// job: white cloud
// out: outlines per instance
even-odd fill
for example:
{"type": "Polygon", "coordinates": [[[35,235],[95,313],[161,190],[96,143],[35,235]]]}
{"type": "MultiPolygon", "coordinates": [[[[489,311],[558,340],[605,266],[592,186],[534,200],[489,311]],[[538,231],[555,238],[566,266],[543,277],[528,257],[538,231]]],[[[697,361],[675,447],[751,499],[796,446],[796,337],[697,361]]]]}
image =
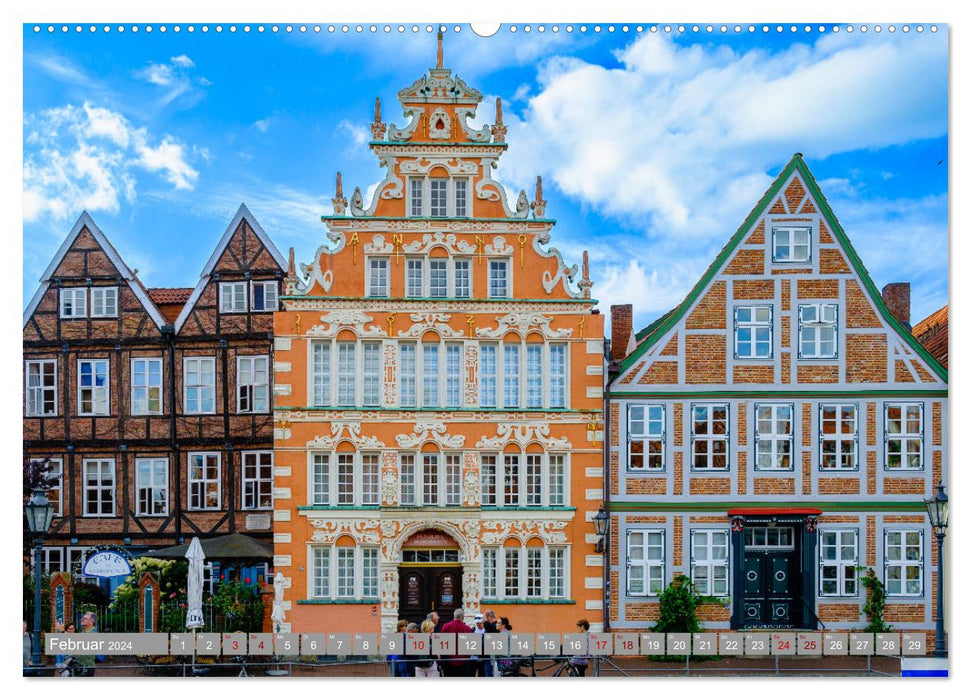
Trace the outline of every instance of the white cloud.
{"type": "MultiPolygon", "coordinates": [[[[185,54],[171,57],[167,63],[150,62],[143,68],[133,71],[135,77],[156,86],[167,88],[159,100],[163,106],[171,102],[183,94],[190,93],[193,89],[193,81],[189,74],[190,69],[195,68],[195,63],[185,54]]],[[[200,76],[195,82],[205,87],[213,83],[200,76]]],[[[201,95],[200,91],[195,91],[201,95]]]]}
{"type": "Polygon", "coordinates": [[[354,146],[363,146],[369,142],[371,135],[369,130],[364,125],[356,124],[348,120],[342,120],[338,125],[338,130],[342,131],[350,137],[354,146]]]}
{"type": "Polygon", "coordinates": [[[195,66],[195,64],[186,54],[180,54],[182,55],[172,57],[169,61],[173,64],[185,68],[190,68],[195,66]]]}
{"type": "Polygon", "coordinates": [[[270,123],[270,118],[264,118],[254,122],[253,125],[259,132],[265,133],[268,131],[270,123]]]}
{"type": "Polygon", "coordinates": [[[24,186],[24,221],[34,221],[45,217],[57,221],[77,216],[81,210],[118,212],[121,201],[132,202],[136,199],[137,174],[146,172],[157,175],[178,189],[192,189],[199,174],[188,162],[185,147],[168,134],[156,139],[144,128],[136,128],[122,114],[86,103],[82,106],[68,105],[25,115],[24,186]]]}
{"type": "MultiPolygon", "coordinates": [[[[740,53],[723,45],[683,44],[663,35],[644,35],[616,53],[618,69],[590,64],[573,57],[550,57],[539,65],[537,90],[522,110],[507,110],[508,142],[516,145],[501,159],[502,176],[509,190],[528,189],[537,173],[574,200],[643,233],[643,239],[631,241],[633,258],[606,257],[594,265],[595,296],[605,301],[614,294],[635,302],[635,314],[649,307],[655,315],[680,300],[794,152],[802,152],[808,161],[858,149],[876,149],[947,134],[947,37],[834,36],[771,53],[756,48],[740,53]],[[706,262],[684,269],[685,251],[706,262]]],[[[823,184],[831,195],[849,195],[856,185],[847,179],[823,184]]],[[[871,212],[877,225],[890,215],[886,207],[871,212]]],[[[898,264],[911,264],[897,251],[890,251],[898,264]]]]}

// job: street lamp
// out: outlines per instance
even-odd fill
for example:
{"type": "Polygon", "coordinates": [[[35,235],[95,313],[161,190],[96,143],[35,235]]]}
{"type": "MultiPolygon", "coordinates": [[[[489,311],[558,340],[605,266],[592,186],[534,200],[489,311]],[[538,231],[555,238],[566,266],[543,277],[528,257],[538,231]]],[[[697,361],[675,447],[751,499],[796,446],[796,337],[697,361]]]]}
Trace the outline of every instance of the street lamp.
{"type": "Polygon", "coordinates": [[[605,540],[609,518],[602,504],[596,514],[592,519],[595,528],[595,532],[599,539],[595,550],[598,554],[604,552],[605,546],[605,540]]]}
{"type": "Polygon", "coordinates": [[[44,488],[39,488],[34,490],[32,498],[24,506],[28,529],[34,542],[34,631],[32,649],[32,665],[41,666],[41,650],[40,646],[41,626],[42,546],[44,537],[50,528],[55,509],[54,505],[48,501],[44,488]]]}
{"type": "Polygon", "coordinates": [[[948,499],[943,484],[938,484],[933,498],[925,500],[929,520],[937,540],[938,558],[937,603],[935,646],[934,657],[946,657],[944,644],[944,552],[943,546],[948,523],[948,499]]]}

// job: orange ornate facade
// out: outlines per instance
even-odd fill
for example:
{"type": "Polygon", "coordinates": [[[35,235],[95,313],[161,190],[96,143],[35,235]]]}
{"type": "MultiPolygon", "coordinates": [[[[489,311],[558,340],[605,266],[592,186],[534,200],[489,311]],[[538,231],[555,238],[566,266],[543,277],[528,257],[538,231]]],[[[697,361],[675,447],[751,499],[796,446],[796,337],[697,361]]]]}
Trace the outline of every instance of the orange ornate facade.
{"type": "Polygon", "coordinates": [[[601,623],[602,565],[590,519],[602,499],[602,440],[603,322],[590,297],[590,278],[548,245],[554,221],[546,218],[540,179],[532,202],[523,191],[511,207],[491,171],[507,146],[498,100],[495,126],[469,127],[482,96],[438,62],[439,66],[397,94],[410,121],[404,128],[383,124],[377,103],[370,146],[387,173],[367,203],[359,188],[346,200],[339,175],[333,216],[323,216],[328,240],[297,274],[292,261],[285,283],[284,310],[275,316],[275,570],[285,578],[286,627],[294,631],[392,631],[398,618],[418,619],[434,608],[447,620],[458,606],[469,612],[492,608],[526,630],[572,631],[579,616],[601,623]]]}

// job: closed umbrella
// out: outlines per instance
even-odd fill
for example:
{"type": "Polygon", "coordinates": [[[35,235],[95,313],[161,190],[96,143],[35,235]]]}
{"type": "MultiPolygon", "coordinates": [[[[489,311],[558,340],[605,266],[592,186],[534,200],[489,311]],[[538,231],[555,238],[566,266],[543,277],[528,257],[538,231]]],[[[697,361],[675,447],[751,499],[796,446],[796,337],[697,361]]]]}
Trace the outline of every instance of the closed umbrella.
{"type": "Polygon", "coordinates": [[[188,570],[186,629],[200,628],[204,626],[204,621],[202,609],[202,597],[204,578],[204,563],[205,557],[202,546],[198,537],[194,537],[189,546],[186,555],[189,563],[188,570]]]}
{"type": "Polygon", "coordinates": [[[274,598],[271,618],[274,624],[275,630],[278,633],[282,631],[282,626],[285,621],[285,616],[283,604],[283,589],[285,580],[282,574],[278,573],[274,573],[273,581],[274,591],[274,598]]]}

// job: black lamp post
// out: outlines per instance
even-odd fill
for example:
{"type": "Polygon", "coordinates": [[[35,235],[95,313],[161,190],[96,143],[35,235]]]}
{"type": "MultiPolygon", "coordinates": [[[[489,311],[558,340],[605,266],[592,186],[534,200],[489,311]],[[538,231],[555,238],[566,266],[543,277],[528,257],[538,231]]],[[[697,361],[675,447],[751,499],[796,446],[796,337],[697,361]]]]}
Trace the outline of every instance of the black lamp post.
{"type": "Polygon", "coordinates": [[[35,489],[32,498],[24,506],[28,529],[34,542],[34,625],[32,649],[32,665],[37,666],[41,665],[41,650],[40,646],[41,626],[42,550],[43,538],[50,528],[56,506],[49,502],[44,489],[35,489]]]}
{"type": "Polygon", "coordinates": [[[608,523],[608,517],[602,504],[596,514],[592,519],[595,529],[595,533],[599,538],[595,552],[600,553],[605,552],[605,541],[608,523]]]}
{"type": "Polygon", "coordinates": [[[933,498],[925,500],[929,520],[936,536],[938,553],[937,605],[935,645],[934,657],[946,657],[944,642],[944,577],[945,573],[944,564],[944,543],[948,522],[948,499],[943,484],[938,484],[933,498]]]}

